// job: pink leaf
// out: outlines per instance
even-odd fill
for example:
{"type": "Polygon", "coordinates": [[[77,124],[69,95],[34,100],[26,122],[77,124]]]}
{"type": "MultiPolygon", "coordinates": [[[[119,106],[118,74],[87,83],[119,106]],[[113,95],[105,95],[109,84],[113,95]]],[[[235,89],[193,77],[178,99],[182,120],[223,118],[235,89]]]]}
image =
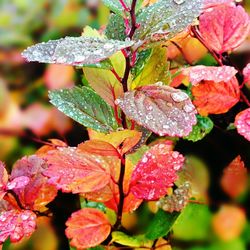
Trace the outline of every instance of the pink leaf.
{"type": "Polygon", "coordinates": [[[109,235],[111,230],[111,226],[105,214],[99,210],[92,208],[84,208],[72,214],[66,223],[67,228],[66,230],[66,234],[69,239],[72,239],[70,244],[78,249],[83,249],[96,246],[103,242],[109,235]]]}
{"type": "Polygon", "coordinates": [[[234,123],[237,129],[238,133],[244,137],[249,141],[250,141],[250,108],[247,109],[241,112],[237,115],[235,119],[235,123],[234,123]]]}
{"type": "Polygon", "coordinates": [[[175,151],[169,151],[169,147],[164,144],[157,144],[151,148],[148,152],[146,152],[142,158],[136,166],[133,172],[130,184],[130,191],[138,198],[149,200],[156,200],[163,196],[167,193],[167,188],[173,185],[177,178],[176,172],[183,166],[184,161],[184,157],[179,153],[175,151]]]}
{"type": "Polygon", "coordinates": [[[188,76],[190,81],[194,86],[204,80],[208,81],[212,81],[217,83],[220,82],[227,82],[231,80],[235,75],[237,71],[234,67],[226,66],[217,67],[209,66],[195,66],[187,68],[186,68],[182,71],[184,75],[188,76]]]}
{"type": "Polygon", "coordinates": [[[49,164],[49,168],[43,172],[50,179],[49,182],[55,184],[59,190],[60,189],[65,192],[84,193],[96,191],[101,189],[105,187],[109,182],[111,177],[110,174],[110,169],[116,162],[113,157],[104,156],[100,156],[88,153],[75,148],[61,148],[57,150],[50,151],[45,158],[49,164]]]}
{"type": "Polygon", "coordinates": [[[9,190],[24,188],[29,182],[30,180],[31,179],[26,176],[19,176],[21,177],[14,178],[12,181],[8,182],[7,187],[8,191],[9,190]]]}
{"type": "Polygon", "coordinates": [[[20,241],[23,237],[27,237],[31,235],[34,231],[36,227],[36,216],[32,211],[24,210],[19,211],[17,210],[8,210],[10,211],[5,211],[1,213],[0,218],[0,244],[4,242],[9,236],[11,241],[12,242],[16,242],[20,241]]]}
{"type": "Polygon", "coordinates": [[[224,5],[229,4],[234,5],[234,0],[204,0],[204,9],[206,9],[218,6],[219,5],[224,5]]]}
{"type": "Polygon", "coordinates": [[[117,99],[116,102],[130,119],[134,120],[140,125],[145,127],[157,134],[162,135],[177,136],[181,137],[186,136],[192,131],[192,127],[196,124],[196,111],[188,95],[180,90],[167,86],[150,85],[139,88],[138,90],[126,92],[123,98],[117,99]]]}
{"type": "Polygon", "coordinates": [[[249,33],[250,26],[249,21],[249,15],[245,12],[244,8],[240,6],[230,5],[221,5],[213,8],[209,11],[204,12],[199,18],[200,22],[200,32],[202,37],[207,45],[216,52],[220,54],[234,49],[238,47],[246,38],[249,33]]]}
{"type": "Polygon", "coordinates": [[[243,69],[244,81],[245,82],[250,82],[250,63],[248,63],[246,67],[243,69]]]}
{"type": "Polygon", "coordinates": [[[11,179],[14,185],[16,179],[19,188],[14,188],[14,192],[18,195],[20,201],[25,208],[33,210],[44,210],[46,205],[54,199],[57,193],[55,186],[48,183],[48,178],[41,173],[48,167],[45,161],[37,156],[33,155],[28,157],[24,157],[20,160],[16,162],[13,168],[11,175],[11,179]],[[21,188],[19,181],[22,180],[27,183],[27,179],[21,179],[25,176],[29,178],[29,182],[21,188]]]}
{"type": "Polygon", "coordinates": [[[8,180],[8,174],[5,168],[5,167],[4,163],[0,161],[0,200],[2,200],[2,199],[6,193],[6,187],[8,180]]]}

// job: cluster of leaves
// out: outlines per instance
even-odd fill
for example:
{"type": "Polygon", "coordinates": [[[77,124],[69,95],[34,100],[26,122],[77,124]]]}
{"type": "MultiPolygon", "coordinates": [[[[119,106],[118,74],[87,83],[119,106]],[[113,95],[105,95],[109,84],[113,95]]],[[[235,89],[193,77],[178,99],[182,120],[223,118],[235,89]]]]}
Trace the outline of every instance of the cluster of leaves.
{"type": "MultiPolygon", "coordinates": [[[[1,245],[8,237],[13,243],[31,234],[35,231],[37,217],[48,213],[46,205],[53,201],[59,190],[65,193],[80,194],[82,209],[73,213],[66,223],[66,236],[71,240],[70,245],[79,249],[84,249],[99,246],[101,250],[106,246],[112,248],[121,245],[134,248],[143,247],[157,249],[169,247],[168,234],[172,229],[177,238],[183,236],[190,219],[198,216],[207,226],[206,219],[209,212],[207,206],[192,202],[191,198],[199,200],[201,183],[188,159],[174,149],[174,141],[178,138],[195,142],[204,138],[213,129],[213,121],[208,115],[224,114],[242,100],[244,108],[249,104],[245,90],[250,78],[249,64],[241,71],[229,65],[228,54],[244,41],[250,30],[249,17],[241,6],[236,5],[233,1],[194,0],[190,1],[164,0],[154,1],[118,0],[103,0],[112,12],[104,34],[87,26],[81,37],[67,37],[31,46],[23,52],[23,57],[29,61],[73,65],[83,70],[85,86],[51,91],[49,95],[51,102],[62,112],[87,128],[90,139],[73,148],[58,140],[52,140],[50,144],[39,149],[34,155],[23,158],[15,163],[9,177],[3,163],[0,164],[0,241],[1,245]],[[173,45],[181,51],[180,39],[194,39],[204,45],[217,62],[217,66],[194,65],[187,60],[189,67],[180,66],[175,59],[168,59],[169,48],[173,45]],[[122,217],[142,207],[143,201],[156,201],[156,212],[151,222],[144,228],[127,232],[122,228],[122,217]],[[149,144],[148,139],[152,133],[164,137],[149,144]]],[[[247,171],[239,155],[225,170],[221,183],[222,188],[229,196],[235,198],[244,193],[247,187],[247,171]]],[[[245,221],[244,214],[227,207],[222,209],[214,219],[214,230],[222,238],[230,239],[240,234],[245,221]],[[237,230],[230,235],[224,236],[225,225],[217,223],[229,212],[238,216],[237,230]]],[[[250,107],[237,114],[234,124],[240,134],[250,141],[250,107]]],[[[184,234],[184,239],[202,239],[208,226],[194,235],[184,234]]]]}

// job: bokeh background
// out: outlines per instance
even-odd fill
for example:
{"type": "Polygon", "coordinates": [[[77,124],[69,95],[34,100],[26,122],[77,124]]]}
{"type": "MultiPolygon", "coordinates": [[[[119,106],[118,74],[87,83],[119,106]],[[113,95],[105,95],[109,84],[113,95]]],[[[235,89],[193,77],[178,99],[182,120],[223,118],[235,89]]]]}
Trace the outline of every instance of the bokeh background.
{"type": "MultiPolygon", "coordinates": [[[[83,127],[74,122],[55,109],[49,102],[47,96],[48,90],[70,87],[76,84],[81,85],[83,80],[81,70],[72,67],[59,65],[47,65],[35,63],[26,63],[21,56],[21,52],[28,46],[40,42],[67,36],[79,36],[86,25],[99,29],[104,28],[108,21],[109,10],[97,0],[0,0],[0,160],[6,163],[10,170],[15,161],[25,155],[33,154],[47,139],[56,138],[65,141],[73,147],[87,138],[87,134],[83,127]]],[[[210,205],[209,210],[204,211],[196,218],[190,216],[183,228],[179,230],[179,236],[174,249],[204,250],[208,244],[211,250],[250,250],[250,228],[249,219],[250,211],[249,186],[242,196],[232,199],[223,192],[220,183],[223,170],[237,155],[241,156],[248,168],[250,164],[250,145],[244,138],[239,136],[234,130],[223,130],[224,123],[230,121],[231,117],[227,119],[216,116],[215,129],[201,142],[193,143],[181,140],[177,144],[177,150],[189,156],[197,172],[197,178],[205,190],[204,196],[210,205]],[[223,226],[218,228],[218,224],[223,226]]],[[[44,218],[39,221],[40,229],[32,236],[31,240],[25,240],[19,244],[9,246],[5,249],[42,250],[65,250],[65,240],[58,235],[64,231],[63,224],[65,219],[71,211],[71,197],[63,197],[64,203],[60,203],[57,207],[63,206],[59,216],[54,222],[44,218]]],[[[231,55],[234,62],[242,69],[250,59],[250,38],[231,55]]],[[[196,61],[207,54],[203,47],[196,44],[185,44],[187,56],[197,56],[196,61]],[[192,45],[198,49],[194,52],[192,45]]],[[[243,2],[245,8],[250,12],[250,0],[243,2]]],[[[173,49],[172,54],[177,58],[182,56],[173,49]]],[[[133,221],[136,217],[131,218],[127,221],[133,221]]]]}

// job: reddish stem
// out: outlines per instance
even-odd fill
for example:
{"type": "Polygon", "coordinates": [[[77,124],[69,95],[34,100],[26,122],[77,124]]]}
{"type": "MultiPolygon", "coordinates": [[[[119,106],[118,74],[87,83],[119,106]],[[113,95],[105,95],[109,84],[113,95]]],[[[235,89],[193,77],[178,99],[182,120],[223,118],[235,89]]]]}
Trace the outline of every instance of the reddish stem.
{"type": "Polygon", "coordinates": [[[118,81],[120,82],[123,80],[121,78],[115,70],[116,69],[112,68],[111,71],[118,81]]]}
{"type": "Polygon", "coordinates": [[[119,1],[124,9],[125,11],[129,12],[130,10],[123,0],[119,0],[119,1]]]}

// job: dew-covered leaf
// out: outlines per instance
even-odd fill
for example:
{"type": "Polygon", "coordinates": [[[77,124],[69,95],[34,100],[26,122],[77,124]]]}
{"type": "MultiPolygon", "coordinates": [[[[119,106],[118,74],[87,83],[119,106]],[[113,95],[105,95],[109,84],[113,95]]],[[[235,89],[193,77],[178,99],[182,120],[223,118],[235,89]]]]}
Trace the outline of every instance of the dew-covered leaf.
{"type": "Polygon", "coordinates": [[[145,235],[146,237],[147,238],[151,240],[155,240],[159,238],[167,235],[176,221],[180,214],[179,212],[175,212],[171,213],[166,212],[161,209],[160,209],[153,217],[145,235]]]}
{"type": "Polygon", "coordinates": [[[109,18],[109,21],[107,26],[105,30],[105,34],[108,39],[112,39],[117,40],[124,41],[126,38],[124,20],[120,15],[115,14],[111,14],[109,18]]]}
{"type": "Polygon", "coordinates": [[[235,105],[239,101],[240,97],[240,91],[238,82],[235,76],[230,81],[226,82],[221,82],[217,83],[212,81],[204,81],[200,84],[192,87],[191,91],[194,98],[193,102],[197,109],[200,115],[205,116],[209,114],[221,114],[226,112],[235,105]]]}
{"type": "Polygon", "coordinates": [[[5,168],[5,167],[4,163],[0,161],[0,199],[1,201],[4,196],[6,192],[6,186],[8,182],[8,174],[5,168]]]}
{"type": "Polygon", "coordinates": [[[185,183],[181,185],[176,189],[175,189],[173,194],[162,198],[157,204],[158,206],[159,207],[165,211],[171,213],[175,211],[178,212],[180,212],[187,204],[191,195],[191,186],[189,182],[185,182],[185,183]]]}
{"type": "Polygon", "coordinates": [[[204,9],[206,9],[218,6],[218,5],[233,4],[234,4],[235,1],[233,0],[204,0],[204,9]]]}
{"type": "Polygon", "coordinates": [[[237,115],[234,123],[236,127],[239,134],[243,136],[246,140],[250,141],[250,108],[249,108],[245,110],[244,110],[238,114],[237,115]]]}
{"type": "Polygon", "coordinates": [[[180,32],[190,25],[191,25],[194,19],[198,17],[202,9],[203,5],[203,0],[194,0],[190,1],[184,0],[180,1],[174,0],[159,0],[158,2],[142,10],[138,16],[137,21],[140,25],[139,29],[137,29],[134,38],[140,40],[152,40],[160,38],[167,39],[172,38],[176,34],[180,32]]]}
{"type": "Polygon", "coordinates": [[[112,157],[95,155],[77,148],[72,148],[61,148],[57,150],[50,151],[45,157],[49,167],[42,173],[49,178],[49,182],[56,185],[57,189],[60,189],[64,192],[80,193],[84,193],[96,191],[101,189],[105,187],[109,182],[111,177],[110,174],[110,170],[117,163],[116,158],[112,157]]]}
{"type": "Polygon", "coordinates": [[[199,19],[200,23],[199,27],[201,35],[205,43],[212,49],[216,52],[220,54],[224,52],[230,51],[238,47],[246,38],[249,32],[250,26],[249,20],[249,16],[242,6],[238,5],[238,6],[234,5],[224,4],[211,9],[210,11],[205,12],[201,15],[199,19]]]}
{"type": "Polygon", "coordinates": [[[153,84],[160,81],[166,84],[170,82],[170,73],[169,68],[170,64],[167,60],[167,51],[166,47],[156,46],[158,47],[153,48],[149,59],[147,63],[145,59],[145,65],[143,69],[139,75],[134,79],[131,85],[131,89],[134,89],[142,86],[149,85],[153,84]]]}
{"type": "Polygon", "coordinates": [[[89,132],[89,136],[91,140],[99,140],[104,141],[111,144],[121,152],[121,154],[123,154],[127,152],[138,143],[141,138],[141,135],[142,133],[135,130],[127,130],[127,129],[115,132],[110,132],[112,133],[106,134],[100,133],[89,129],[88,132],[89,132]]]}
{"type": "Polygon", "coordinates": [[[21,176],[19,177],[12,179],[14,180],[9,181],[7,185],[7,189],[11,190],[14,189],[18,189],[23,188],[29,183],[30,179],[29,177],[25,176],[21,176]]]}
{"type": "Polygon", "coordinates": [[[244,82],[248,82],[250,85],[250,64],[249,62],[243,70],[244,80],[244,82]]]}
{"type": "Polygon", "coordinates": [[[71,239],[70,244],[78,249],[83,249],[96,246],[103,242],[109,235],[111,230],[111,226],[105,214],[99,210],[94,208],[85,208],[73,213],[66,223],[67,228],[65,232],[67,237],[71,239]]]}
{"type": "Polygon", "coordinates": [[[227,82],[231,80],[235,75],[237,71],[234,67],[228,66],[215,67],[211,66],[206,66],[198,65],[200,66],[195,66],[183,69],[182,72],[184,75],[188,76],[190,81],[193,85],[197,85],[199,83],[204,80],[208,81],[212,81],[217,83],[222,82],[227,82]]]}
{"type": "Polygon", "coordinates": [[[36,225],[36,216],[32,211],[26,210],[10,210],[8,211],[2,211],[0,217],[0,244],[4,242],[9,236],[11,241],[12,242],[16,242],[20,241],[23,237],[28,237],[35,231],[36,225]]]}
{"type": "Polygon", "coordinates": [[[43,171],[47,169],[47,165],[45,161],[41,158],[35,155],[33,155],[28,157],[24,157],[20,160],[17,161],[13,167],[10,179],[14,181],[18,178],[26,176],[30,180],[27,184],[21,188],[14,188],[14,191],[18,196],[21,203],[24,208],[28,209],[41,211],[46,209],[45,206],[54,199],[57,193],[55,186],[48,183],[48,179],[43,175],[43,171]]]}
{"type": "Polygon", "coordinates": [[[163,196],[167,193],[167,188],[172,186],[174,182],[178,178],[176,172],[182,168],[184,161],[184,157],[179,153],[175,151],[169,151],[169,147],[165,144],[161,143],[154,146],[148,151],[145,153],[133,171],[130,183],[130,191],[138,198],[149,200],[156,200],[163,196]]]}
{"type": "Polygon", "coordinates": [[[114,113],[111,107],[98,95],[94,91],[87,87],[75,87],[71,89],[57,90],[49,92],[50,102],[58,108],[62,112],[76,121],[85,126],[101,132],[108,132],[117,129],[118,126],[114,116],[114,113]]]}
{"type": "Polygon", "coordinates": [[[188,95],[180,90],[167,86],[149,85],[151,86],[144,86],[137,90],[126,92],[124,97],[116,100],[117,103],[128,117],[129,118],[135,121],[140,125],[143,126],[157,134],[161,135],[178,136],[178,137],[187,136],[192,131],[192,127],[196,124],[196,110],[188,95]]]}
{"type": "Polygon", "coordinates": [[[29,61],[35,61],[43,63],[48,63],[67,64],[77,66],[81,66],[87,64],[94,64],[103,60],[111,56],[115,53],[121,50],[133,45],[133,41],[126,41],[110,40],[102,38],[94,37],[86,37],[83,36],[79,37],[70,37],[62,38],[58,40],[52,40],[45,43],[40,43],[27,48],[22,54],[25,59],[29,61]]]}
{"type": "Polygon", "coordinates": [[[212,120],[208,117],[203,117],[199,115],[197,115],[197,124],[194,126],[192,131],[188,136],[184,137],[184,139],[195,142],[200,140],[204,138],[206,135],[210,133],[213,128],[214,125],[212,120]]]}
{"type": "Polygon", "coordinates": [[[224,192],[228,194],[230,197],[235,198],[242,194],[247,188],[247,170],[243,161],[242,161],[240,156],[237,156],[224,170],[223,175],[221,181],[221,185],[224,192]]]}

